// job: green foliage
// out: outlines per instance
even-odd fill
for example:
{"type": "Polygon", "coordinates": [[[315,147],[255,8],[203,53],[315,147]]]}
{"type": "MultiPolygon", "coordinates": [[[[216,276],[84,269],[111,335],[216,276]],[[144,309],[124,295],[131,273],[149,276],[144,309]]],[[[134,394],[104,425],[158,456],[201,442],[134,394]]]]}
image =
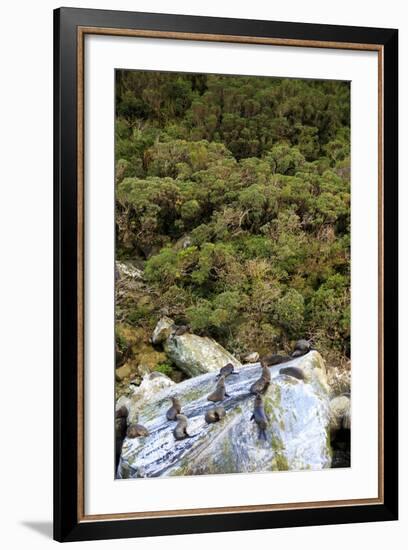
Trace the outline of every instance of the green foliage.
{"type": "Polygon", "coordinates": [[[163,374],[170,377],[173,373],[173,368],[171,364],[167,362],[165,362],[157,364],[154,370],[163,374]]]}
{"type": "Polygon", "coordinates": [[[263,351],[288,347],[289,341],[302,336],[313,337],[322,349],[345,355],[350,352],[349,273],[350,251],[350,86],[342,82],[130,71],[116,71],[116,237],[118,258],[143,262],[146,282],[152,290],[152,304],[133,304],[127,314],[128,323],[139,324],[147,314],[152,324],[162,311],[189,324],[194,332],[213,336],[234,353],[254,348],[263,351]]]}

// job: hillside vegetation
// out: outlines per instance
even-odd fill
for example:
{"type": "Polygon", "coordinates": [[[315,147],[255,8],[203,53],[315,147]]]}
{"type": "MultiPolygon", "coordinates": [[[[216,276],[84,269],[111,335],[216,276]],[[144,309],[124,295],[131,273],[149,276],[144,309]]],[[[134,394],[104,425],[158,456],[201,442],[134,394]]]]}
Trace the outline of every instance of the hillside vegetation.
{"type": "MultiPolygon", "coordinates": [[[[338,365],[346,361],[350,353],[350,85],[344,82],[129,71],[116,71],[116,256],[119,261],[131,262],[143,271],[143,282],[134,293],[117,295],[117,340],[119,352],[129,346],[125,335],[138,333],[146,346],[152,329],[161,315],[166,314],[182,324],[188,324],[196,334],[211,336],[236,356],[255,349],[260,353],[290,349],[291,343],[299,337],[310,337],[324,357],[338,365]]],[[[164,371],[172,366],[164,363],[157,366],[164,371]]]]}

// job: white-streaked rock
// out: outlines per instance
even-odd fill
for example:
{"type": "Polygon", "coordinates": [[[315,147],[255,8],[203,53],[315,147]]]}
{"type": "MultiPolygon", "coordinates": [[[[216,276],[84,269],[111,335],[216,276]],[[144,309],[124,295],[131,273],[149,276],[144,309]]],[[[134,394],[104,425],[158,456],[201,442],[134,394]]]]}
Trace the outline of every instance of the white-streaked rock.
{"type": "Polygon", "coordinates": [[[150,431],[147,438],[125,439],[118,471],[118,477],[147,477],[284,470],[317,470],[331,467],[331,452],[329,432],[330,416],[329,394],[325,376],[324,362],[318,352],[312,351],[304,356],[290,361],[286,365],[300,367],[308,374],[305,381],[279,374],[281,364],[270,368],[272,381],[264,397],[265,410],[269,417],[265,441],[259,439],[256,424],[250,420],[254,404],[254,396],[249,394],[248,388],[261,374],[260,363],[239,368],[239,376],[229,376],[226,381],[227,392],[231,395],[223,403],[227,416],[218,423],[207,424],[204,419],[205,412],[215,405],[207,400],[207,395],[214,389],[216,382],[214,374],[210,373],[202,375],[164,389],[150,398],[139,402],[138,421],[150,431]],[[176,396],[181,400],[182,411],[188,418],[188,431],[192,437],[176,442],[173,435],[174,423],[167,421],[165,412],[171,405],[170,396],[176,396]]]}

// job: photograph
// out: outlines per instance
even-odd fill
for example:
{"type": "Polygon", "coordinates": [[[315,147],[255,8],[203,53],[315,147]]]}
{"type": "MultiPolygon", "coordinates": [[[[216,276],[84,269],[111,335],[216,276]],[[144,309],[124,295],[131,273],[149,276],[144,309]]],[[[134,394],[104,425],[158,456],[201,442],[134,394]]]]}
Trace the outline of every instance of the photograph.
{"type": "Polygon", "coordinates": [[[351,433],[350,234],[351,103],[349,81],[119,69],[115,69],[115,266],[115,373],[115,457],[111,460],[115,480],[126,479],[271,472],[349,468],[351,463],[351,433]]]}

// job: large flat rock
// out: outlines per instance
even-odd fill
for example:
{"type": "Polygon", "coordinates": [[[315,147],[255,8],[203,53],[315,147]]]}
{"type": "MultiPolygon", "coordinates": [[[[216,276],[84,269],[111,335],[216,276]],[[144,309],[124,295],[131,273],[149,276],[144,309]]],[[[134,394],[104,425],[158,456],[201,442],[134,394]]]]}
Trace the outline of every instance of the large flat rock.
{"type": "Polygon", "coordinates": [[[261,374],[260,363],[238,367],[239,375],[227,377],[226,386],[230,397],[225,399],[223,403],[227,413],[225,418],[217,423],[207,425],[204,419],[205,412],[215,405],[206,399],[216,385],[215,374],[208,373],[153,392],[146,392],[148,399],[139,398],[136,404],[138,421],[149,430],[149,437],[124,440],[118,471],[118,477],[126,478],[208,474],[284,470],[317,470],[331,467],[331,453],[329,431],[330,414],[329,397],[324,361],[318,352],[313,351],[284,365],[300,367],[305,375],[304,381],[278,372],[283,365],[270,368],[272,381],[264,397],[264,405],[269,418],[266,434],[266,441],[259,439],[256,423],[250,421],[254,404],[254,396],[249,393],[250,386],[261,374]],[[170,406],[170,396],[180,397],[183,412],[189,419],[189,433],[193,437],[176,442],[172,433],[176,423],[167,421],[165,413],[170,406]]]}

